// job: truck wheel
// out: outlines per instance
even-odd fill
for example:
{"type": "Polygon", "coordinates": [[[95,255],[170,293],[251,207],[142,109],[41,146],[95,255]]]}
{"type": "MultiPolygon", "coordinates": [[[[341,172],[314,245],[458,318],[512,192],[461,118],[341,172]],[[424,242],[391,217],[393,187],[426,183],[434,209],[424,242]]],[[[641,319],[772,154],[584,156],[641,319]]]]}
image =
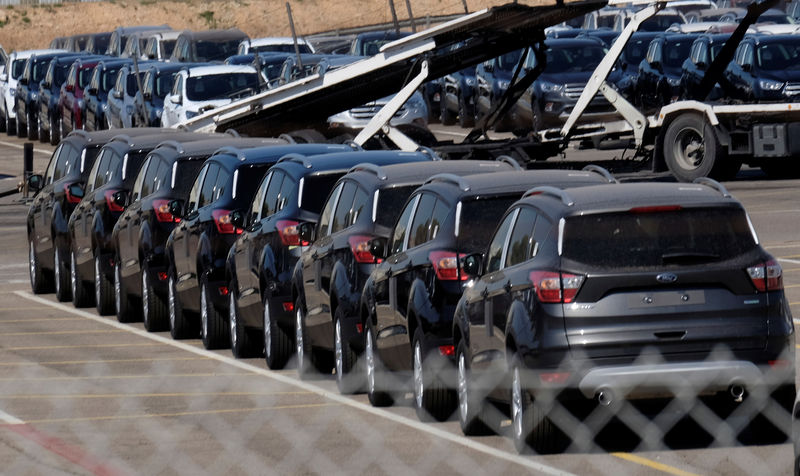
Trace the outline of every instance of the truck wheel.
{"type": "Polygon", "coordinates": [[[312,129],[304,129],[291,132],[288,134],[298,143],[326,143],[327,139],[324,135],[317,131],[312,129]]]}
{"type": "Polygon", "coordinates": [[[474,126],[475,122],[475,115],[473,109],[468,106],[465,98],[459,96],[459,104],[458,119],[460,127],[465,128],[469,128],[474,126]]]}
{"type": "Polygon", "coordinates": [[[734,167],[727,163],[727,152],[720,143],[712,127],[705,121],[703,117],[696,114],[686,114],[675,119],[668,127],[664,136],[663,149],[666,165],[674,176],[679,180],[685,182],[690,182],[700,177],[722,177],[734,167]]]}

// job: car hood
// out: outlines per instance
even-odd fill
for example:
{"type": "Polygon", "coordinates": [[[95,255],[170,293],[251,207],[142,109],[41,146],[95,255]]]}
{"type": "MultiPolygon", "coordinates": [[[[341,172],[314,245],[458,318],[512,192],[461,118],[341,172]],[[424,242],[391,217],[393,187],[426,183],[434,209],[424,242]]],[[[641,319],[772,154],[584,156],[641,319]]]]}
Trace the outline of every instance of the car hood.
{"type": "Polygon", "coordinates": [[[758,78],[761,79],[769,79],[784,82],[796,82],[800,81],[800,70],[791,69],[793,70],[784,70],[764,72],[760,72],[758,78]]]}

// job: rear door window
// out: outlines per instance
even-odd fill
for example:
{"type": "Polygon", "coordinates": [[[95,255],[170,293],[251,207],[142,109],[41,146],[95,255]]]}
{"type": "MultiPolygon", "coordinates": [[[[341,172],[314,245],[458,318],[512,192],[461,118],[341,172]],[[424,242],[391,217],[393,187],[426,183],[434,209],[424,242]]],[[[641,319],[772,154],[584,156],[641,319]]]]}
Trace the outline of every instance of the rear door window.
{"type": "Polygon", "coordinates": [[[143,196],[143,186],[147,172],[151,165],[152,157],[149,157],[145,162],[139,172],[132,188],[131,199],[132,202],[137,200],[143,196]]]}
{"type": "Polygon", "coordinates": [[[220,171],[220,167],[215,163],[211,163],[207,171],[200,193],[197,207],[201,208],[211,203],[213,200],[217,177],[220,171]]]}
{"type": "Polygon", "coordinates": [[[404,246],[410,219],[420,199],[420,195],[416,195],[407,203],[393,231],[392,238],[389,244],[389,255],[398,253],[404,250],[404,246]]]}
{"type": "Polygon", "coordinates": [[[331,233],[335,233],[342,230],[348,225],[348,221],[352,207],[357,188],[356,184],[352,182],[347,182],[343,187],[334,216],[331,227],[331,233]]]}
{"type": "Polygon", "coordinates": [[[506,216],[497,230],[488,248],[488,252],[486,258],[486,273],[497,271],[501,268],[503,252],[508,238],[508,233],[512,224],[516,217],[517,211],[515,210],[506,216]]]}
{"type": "Polygon", "coordinates": [[[428,236],[431,220],[433,210],[436,203],[436,197],[429,193],[421,194],[421,196],[418,207],[411,225],[407,248],[412,248],[424,243],[428,240],[428,236]]]}
{"type": "Polygon", "coordinates": [[[320,237],[327,236],[330,228],[330,225],[334,209],[338,202],[339,196],[344,186],[344,183],[339,183],[331,193],[322,210],[320,215],[319,226],[317,236],[320,237]]]}
{"type": "Polygon", "coordinates": [[[204,183],[206,174],[211,164],[206,164],[201,170],[196,179],[189,193],[188,198],[186,209],[186,213],[187,215],[198,208],[198,204],[201,190],[202,190],[202,184],[204,183]]]}
{"type": "Polygon", "coordinates": [[[497,218],[503,216],[508,208],[519,198],[521,194],[512,194],[505,196],[488,197],[479,199],[463,200],[459,217],[459,227],[457,231],[459,252],[466,254],[485,251],[493,232],[496,228],[497,218]]]}
{"type": "Polygon", "coordinates": [[[262,219],[270,216],[276,212],[278,199],[283,181],[285,177],[284,173],[280,171],[273,171],[265,196],[260,216],[262,219]]]}
{"type": "Polygon", "coordinates": [[[512,266],[523,262],[531,257],[531,250],[534,245],[533,236],[534,225],[537,215],[535,211],[526,207],[521,207],[519,213],[509,240],[509,244],[506,253],[505,267],[512,266]]]}

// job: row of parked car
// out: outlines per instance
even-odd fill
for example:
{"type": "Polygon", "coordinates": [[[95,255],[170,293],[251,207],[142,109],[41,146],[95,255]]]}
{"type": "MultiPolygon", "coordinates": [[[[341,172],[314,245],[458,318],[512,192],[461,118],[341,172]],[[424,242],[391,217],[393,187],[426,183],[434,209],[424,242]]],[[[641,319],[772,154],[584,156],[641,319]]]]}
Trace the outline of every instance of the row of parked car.
{"type": "Polygon", "coordinates": [[[293,143],[290,138],[242,138],[233,133],[207,135],[167,129],[139,128],[94,132],[74,131],[59,143],[44,174],[31,176],[29,185],[36,193],[27,220],[31,285],[35,293],[54,292],[59,300],[96,308],[99,314],[115,314],[121,323],[141,320],[148,331],[169,331],[173,338],[200,338],[207,349],[230,348],[236,357],[264,357],[269,369],[282,369],[293,359],[301,378],[333,374],[342,393],[365,391],[373,405],[389,405],[410,390],[420,418],[442,420],[456,412],[465,435],[498,430],[494,408],[507,409],[513,423],[512,435],[518,450],[554,451],[562,447],[565,424],[553,402],[606,405],[618,399],[662,397],[688,387],[698,394],[721,394],[731,403],[753,396],[760,410],[776,403],[788,412],[794,400],[794,331],[779,263],[762,248],[743,207],[719,183],[703,178],[693,184],[620,183],[604,169],[526,171],[508,157],[492,161],[442,161],[432,152],[368,151],[351,144],[293,143]]]}

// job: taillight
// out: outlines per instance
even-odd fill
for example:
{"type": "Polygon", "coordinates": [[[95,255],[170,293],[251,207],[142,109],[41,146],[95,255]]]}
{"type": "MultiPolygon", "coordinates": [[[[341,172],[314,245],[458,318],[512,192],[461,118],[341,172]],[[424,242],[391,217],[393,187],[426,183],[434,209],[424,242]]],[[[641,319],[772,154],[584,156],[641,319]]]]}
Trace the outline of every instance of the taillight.
{"type": "Polygon", "coordinates": [[[243,231],[240,229],[237,230],[234,226],[231,221],[230,211],[221,209],[212,211],[212,216],[213,218],[219,233],[226,234],[240,233],[243,231]]]}
{"type": "Polygon", "coordinates": [[[76,204],[81,201],[81,197],[76,197],[70,193],[70,188],[71,184],[65,184],[64,186],[65,196],[69,204],[70,203],[76,204]]]}
{"type": "Polygon", "coordinates": [[[565,274],[549,271],[531,271],[529,277],[534,286],[538,298],[541,302],[548,303],[572,303],[584,279],[582,275],[565,274]]]}
{"type": "Polygon", "coordinates": [[[371,252],[369,242],[373,238],[370,236],[351,236],[348,240],[349,243],[356,262],[361,263],[380,263],[382,260],[375,257],[371,252]]]}
{"type": "Polygon", "coordinates": [[[109,211],[120,212],[124,211],[124,208],[116,204],[113,197],[117,190],[106,190],[104,195],[109,211]]]}
{"type": "Polygon", "coordinates": [[[174,222],[179,223],[181,218],[177,218],[172,215],[169,210],[169,200],[158,199],[153,201],[153,206],[155,213],[156,219],[160,222],[174,222]]]}
{"type": "Polygon", "coordinates": [[[276,225],[279,235],[283,244],[287,246],[309,246],[309,241],[301,240],[300,236],[299,223],[292,220],[279,220],[276,225]]]}
{"type": "Polygon", "coordinates": [[[460,262],[464,257],[464,255],[458,255],[455,253],[447,251],[434,251],[429,254],[429,259],[433,265],[437,278],[441,280],[467,280],[468,276],[460,266],[460,262]]]}
{"type": "Polygon", "coordinates": [[[783,290],[782,275],[782,267],[774,260],[770,260],[765,263],[761,263],[755,266],[748,267],[747,271],[750,278],[757,290],[762,292],[783,290]]]}

